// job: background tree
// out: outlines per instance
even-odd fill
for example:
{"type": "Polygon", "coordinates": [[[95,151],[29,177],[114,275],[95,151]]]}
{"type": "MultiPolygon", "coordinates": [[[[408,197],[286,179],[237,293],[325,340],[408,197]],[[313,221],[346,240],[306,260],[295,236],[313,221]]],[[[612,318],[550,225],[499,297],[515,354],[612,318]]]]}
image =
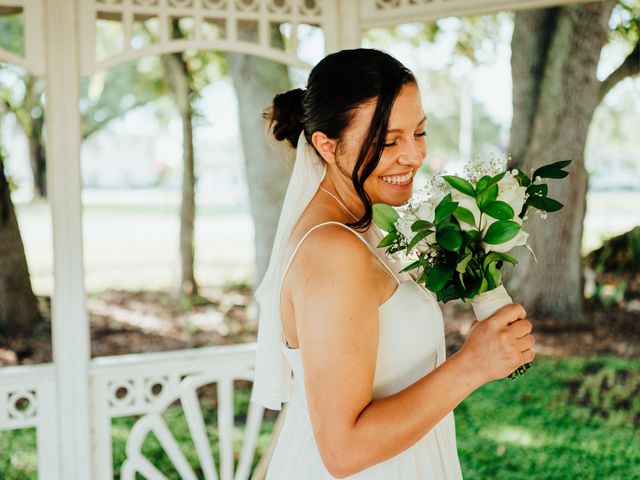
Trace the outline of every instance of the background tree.
{"type": "Polygon", "coordinates": [[[564,323],[583,324],[583,284],[581,264],[581,248],[586,201],[587,183],[584,154],[588,131],[595,109],[609,90],[621,80],[639,72],[640,54],[638,44],[638,3],[609,1],[586,4],[576,4],[550,9],[516,12],[512,44],[513,114],[509,151],[514,156],[511,166],[526,170],[553,161],[571,158],[569,182],[550,186],[550,195],[567,206],[543,222],[534,221],[528,229],[532,247],[537,252],[538,265],[527,252],[517,254],[521,265],[507,277],[507,286],[531,313],[541,316],[562,317],[564,323]],[[622,64],[603,81],[597,81],[596,72],[602,49],[612,35],[624,34],[630,43],[630,52],[622,64]],[[615,6],[620,22],[612,31],[609,23],[615,6]]]}
{"type": "Polygon", "coordinates": [[[33,328],[41,319],[38,309],[37,300],[32,290],[27,262],[14,207],[11,199],[9,183],[4,171],[4,152],[0,144],[0,334],[6,335],[29,334],[33,328]]]}
{"type": "MultiPolygon", "coordinates": [[[[262,278],[267,268],[280,212],[292,170],[292,162],[285,161],[286,157],[291,157],[292,153],[282,144],[273,140],[267,134],[262,113],[271,103],[274,96],[291,88],[287,66],[269,60],[243,54],[230,53],[226,55],[238,100],[240,129],[245,160],[245,166],[249,191],[251,213],[254,221],[256,262],[256,286],[262,278]]],[[[271,44],[281,49],[285,41],[278,27],[274,26],[271,31],[271,44]]],[[[240,38],[249,41],[256,41],[257,31],[243,28],[239,33],[240,38]]]]}

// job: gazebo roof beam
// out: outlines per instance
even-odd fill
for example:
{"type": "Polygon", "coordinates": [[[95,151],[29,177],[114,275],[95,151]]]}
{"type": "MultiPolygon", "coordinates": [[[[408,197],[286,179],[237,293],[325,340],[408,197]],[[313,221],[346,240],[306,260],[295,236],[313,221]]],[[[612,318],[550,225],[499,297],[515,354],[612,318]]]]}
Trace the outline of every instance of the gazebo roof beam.
{"type": "Polygon", "coordinates": [[[593,0],[477,0],[473,1],[463,0],[437,0],[427,3],[402,7],[394,7],[390,6],[387,8],[376,6],[380,4],[379,0],[361,0],[361,27],[364,29],[368,28],[437,20],[441,18],[456,16],[466,16],[490,14],[507,10],[522,10],[555,7],[573,3],[583,3],[593,0]]]}

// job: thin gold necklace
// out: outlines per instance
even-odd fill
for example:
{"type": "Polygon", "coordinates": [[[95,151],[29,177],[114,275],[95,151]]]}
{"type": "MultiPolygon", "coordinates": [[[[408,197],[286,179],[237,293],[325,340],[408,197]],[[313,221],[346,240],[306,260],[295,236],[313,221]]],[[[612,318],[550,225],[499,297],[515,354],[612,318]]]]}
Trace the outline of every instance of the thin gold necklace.
{"type": "Polygon", "coordinates": [[[353,218],[357,220],[357,217],[350,212],[350,211],[339,198],[321,186],[320,185],[320,189],[321,189],[333,197],[352,217],[353,218]]]}

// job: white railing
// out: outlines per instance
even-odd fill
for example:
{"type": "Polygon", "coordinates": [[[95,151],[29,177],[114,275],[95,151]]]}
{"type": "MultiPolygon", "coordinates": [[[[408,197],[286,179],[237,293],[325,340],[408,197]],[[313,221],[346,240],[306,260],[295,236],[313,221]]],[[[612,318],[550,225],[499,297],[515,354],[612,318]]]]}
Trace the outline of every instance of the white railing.
{"type": "MultiPolygon", "coordinates": [[[[162,415],[171,405],[177,404],[183,411],[204,479],[243,480],[249,477],[264,411],[262,407],[250,401],[238,465],[234,472],[234,381],[239,380],[252,381],[255,355],[255,343],[157,353],[135,354],[92,359],[90,367],[93,473],[92,480],[113,479],[112,422],[114,418],[141,414],[127,438],[126,458],[121,470],[122,480],[136,479],[136,472],[150,479],[165,479],[164,475],[142,452],[142,445],[149,434],[153,433],[182,479],[196,479],[195,474],[162,415]],[[215,460],[206,431],[206,424],[200,404],[205,399],[200,390],[206,385],[215,385],[215,389],[207,387],[206,392],[215,391],[214,398],[217,408],[217,439],[219,446],[219,462],[215,460]]],[[[46,365],[0,368],[0,430],[36,428],[39,479],[58,479],[58,462],[55,374],[53,365],[46,365]]]]}
{"type": "Polygon", "coordinates": [[[0,431],[28,429],[34,428],[36,432],[36,444],[38,459],[39,480],[58,479],[59,467],[58,463],[56,417],[57,413],[54,368],[52,364],[41,365],[0,368],[0,431]]]}

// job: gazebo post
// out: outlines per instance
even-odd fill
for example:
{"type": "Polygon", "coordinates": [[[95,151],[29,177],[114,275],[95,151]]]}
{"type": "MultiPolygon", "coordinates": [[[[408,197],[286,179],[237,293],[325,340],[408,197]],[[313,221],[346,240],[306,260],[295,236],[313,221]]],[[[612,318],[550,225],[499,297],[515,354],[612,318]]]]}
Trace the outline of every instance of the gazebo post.
{"type": "Polygon", "coordinates": [[[350,49],[359,48],[361,44],[360,1],[346,1],[334,0],[326,3],[326,13],[327,21],[324,28],[325,32],[325,55],[334,52],[344,49],[350,49]]]}
{"type": "Polygon", "coordinates": [[[91,426],[88,370],[90,355],[89,327],[85,303],[83,256],[80,153],[81,137],[81,121],[79,111],[79,89],[80,75],[79,62],[78,7],[77,1],[65,0],[48,0],[44,2],[45,14],[44,18],[46,70],[46,139],[48,174],[48,187],[53,229],[54,287],[52,298],[52,344],[56,382],[58,449],[60,472],[50,476],[68,480],[86,480],[92,478],[91,465],[91,426]]]}

